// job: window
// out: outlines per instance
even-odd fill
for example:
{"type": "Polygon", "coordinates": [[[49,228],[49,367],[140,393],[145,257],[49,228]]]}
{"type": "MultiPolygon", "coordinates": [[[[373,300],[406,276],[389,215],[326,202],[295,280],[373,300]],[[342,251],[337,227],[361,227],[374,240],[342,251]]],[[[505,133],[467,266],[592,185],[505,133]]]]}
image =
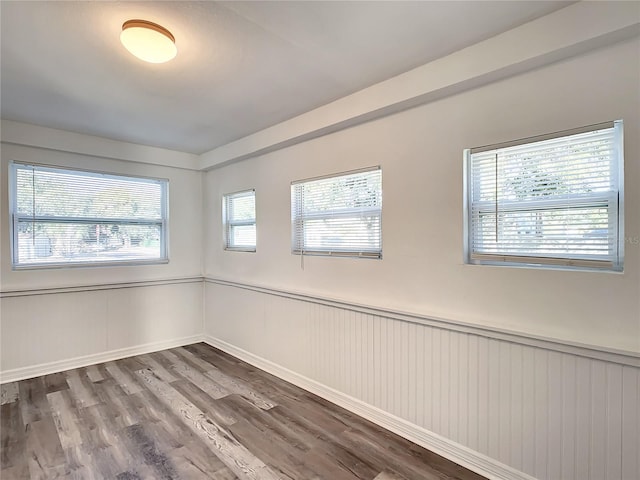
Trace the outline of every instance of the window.
{"type": "Polygon", "coordinates": [[[167,180],[141,178],[17,163],[12,163],[10,169],[12,244],[13,267],[18,268],[87,264],[94,265],[149,262],[154,263],[167,262],[167,180]]]}
{"type": "Polygon", "coordinates": [[[382,176],[380,168],[371,169],[292,183],[291,190],[292,218],[292,252],[299,254],[335,255],[381,258],[381,246],[382,176]]]}
{"type": "Polygon", "coordinates": [[[623,262],[623,171],[622,120],[536,138],[465,151],[466,181],[466,262],[471,263],[549,265],[622,271],[623,262]]]}
{"type": "Polygon", "coordinates": [[[225,249],[230,250],[245,251],[256,252],[256,224],[255,201],[255,190],[246,191],[224,195],[223,202],[223,217],[225,237],[225,249]]]}

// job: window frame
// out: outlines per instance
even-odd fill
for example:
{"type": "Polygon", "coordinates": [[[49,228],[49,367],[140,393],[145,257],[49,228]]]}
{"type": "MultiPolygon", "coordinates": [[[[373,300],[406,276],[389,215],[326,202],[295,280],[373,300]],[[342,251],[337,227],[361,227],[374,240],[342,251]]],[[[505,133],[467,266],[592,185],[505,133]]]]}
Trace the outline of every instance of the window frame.
{"type": "Polygon", "coordinates": [[[378,259],[382,259],[383,252],[382,217],[382,169],[380,165],[308,178],[291,182],[291,253],[295,255],[306,256],[324,256],[357,258],[378,259]],[[380,207],[357,208],[350,211],[342,210],[339,214],[335,214],[335,210],[314,214],[306,218],[319,219],[333,219],[342,216],[349,216],[350,213],[368,213],[376,214],[379,219],[379,248],[375,251],[327,249],[306,249],[303,244],[300,248],[297,248],[298,228],[301,222],[305,220],[295,216],[297,212],[294,197],[294,188],[298,185],[321,180],[344,177],[356,174],[369,172],[380,172],[380,207]]]}
{"type": "MultiPolygon", "coordinates": [[[[502,143],[464,150],[463,155],[463,230],[464,242],[463,257],[465,264],[516,267],[525,267],[610,272],[622,272],[624,264],[624,147],[623,120],[615,120],[516,140],[502,143]],[[609,128],[613,128],[614,160],[617,164],[610,167],[617,180],[617,189],[606,193],[595,193],[590,196],[579,197],[577,193],[573,201],[577,204],[585,198],[593,198],[591,205],[594,209],[598,203],[608,203],[616,196],[617,200],[611,208],[613,212],[608,212],[611,226],[611,218],[615,217],[616,235],[614,249],[617,253],[612,261],[606,260],[557,257],[520,256],[503,253],[473,253],[472,248],[474,238],[472,224],[473,211],[471,186],[473,181],[471,163],[473,154],[555,139],[609,128]],[[598,197],[600,202],[595,201],[598,197]]],[[[513,201],[514,207],[508,211],[534,211],[533,204],[541,205],[542,201],[513,201]]],[[[556,200],[548,200],[549,208],[556,200]]]]}
{"type": "Polygon", "coordinates": [[[169,179],[137,175],[129,175],[110,172],[49,164],[14,160],[9,162],[9,186],[8,190],[9,196],[10,247],[12,271],[69,268],[104,267],[169,264],[169,179]],[[160,220],[140,219],[87,217],[18,215],[17,201],[18,203],[17,170],[22,167],[31,167],[40,171],[45,170],[73,174],[79,176],[111,178],[119,180],[130,179],[159,184],[161,189],[161,216],[160,220]],[[62,223],[92,225],[98,224],[137,225],[155,225],[159,227],[160,235],[160,257],[151,259],[134,259],[99,261],[71,261],[61,262],[19,263],[18,237],[20,221],[27,221],[49,223],[62,223]]]}
{"type": "Polygon", "coordinates": [[[223,246],[225,251],[230,251],[254,253],[257,251],[257,213],[256,190],[253,188],[223,194],[222,199],[223,238],[223,246]],[[254,197],[254,217],[250,220],[231,220],[228,218],[229,214],[229,200],[251,195],[254,197]],[[252,224],[256,230],[256,241],[253,247],[237,246],[231,244],[231,229],[236,226],[251,226],[252,224]]]}

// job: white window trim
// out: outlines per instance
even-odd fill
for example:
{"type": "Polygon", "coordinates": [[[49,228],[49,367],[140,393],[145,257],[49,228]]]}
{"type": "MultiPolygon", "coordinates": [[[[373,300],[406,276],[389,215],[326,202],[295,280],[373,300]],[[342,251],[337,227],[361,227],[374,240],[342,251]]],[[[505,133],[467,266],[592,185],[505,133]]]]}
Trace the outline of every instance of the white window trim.
{"type": "MultiPolygon", "coordinates": [[[[383,246],[382,241],[382,205],[379,207],[375,207],[352,209],[336,209],[331,211],[306,215],[304,219],[295,216],[296,210],[292,204],[291,252],[293,255],[308,256],[327,256],[359,258],[378,259],[382,259],[383,246]],[[378,215],[380,224],[380,248],[375,250],[365,251],[346,249],[333,249],[321,250],[315,249],[297,248],[296,233],[299,229],[303,228],[301,224],[307,219],[330,219],[337,218],[341,216],[348,217],[353,216],[353,213],[374,215],[378,215]]],[[[314,181],[333,178],[337,178],[359,173],[363,173],[382,170],[381,166],[374,166],[337,173],[308,178],[291,182],[291,187],[301,184],[314,181]]]]}
{"type": "Polygon", "coordinates": [[[232,220],[228,218],[228,201],[233,198],[245,196],[253,195],[255,201],[255,189],[248,189],[239,191],[223,194],[222,205],[223,231],[223,240],[224,250],[229,251],[244,252],[255,253],[257,249],[257,202],[255,205],[254,215],[253,219],[243,220],[232,220]],[[231,239],[230,232],[232,227],[239,226],[250,226],[253,225],[256,227],[256,243],[253,247],[237,246],[231,245],[231,239]]]}
{"type": "Polygon", "coordinates": [[[143,176],[135,176],[102,171],[84,169],[31,162],[10,161],[9,168],[10,245],[12,264],[12,270],[28,270],[99,267],[127,266],[165,264],[169,263],[169,231],[168,227],[169,215],[168,179],[143,176]],[[93,176],[98,175],[118,179],[128,178],[158,183],[161,187],[161,219],[157,221],[123,218],[75,217],[65,217],[22,215],[17,214],[17,190],[16,171],[19,166],[35,167],[40,170],[65,171],[80,175],[93,176]],[[22,264],[18,263],[18,251],[16,247],[18,243],[18,225],[19,221],[36,221],[58,223],[104,224],[139,225],[156,225],[160,227],[160,247],[161,257],[154,259],[99,261],[57,262],[47,262],[22,264]]]}
{"type": "MultiPolygon", "coordinates": [[[[624,232],[624,151],[623,120],[616,120],[543,135],[535,136],[507,142],[470,149],[465,149],[463,155],[463,234],[464,240],[463,259],[465,264],[521,267],[556,268],[575,270],[591,270],[603,272],[623,272],[625,239],[624,232]],[[617,159],[617,191],[615,200],[605,194],[600,194],[603,204],[613,200],[617,208],[614,214],[617,218],[617,259],[611,262],[607,261],[545,257],[535,257],[493,254],[480,254],[472,252],[471,246],[473,242],[471,227],[472,218],[471,197],[470,185],[472,181],[470,163],[472,154],[497,149],[505,148],[587,132],[614,127],[614,134],[617,159]]],[[[522,210],[528,210],[529,204],[525,202],[513,202],[513,211],[522,210]]],[[[595,203],[597,195],[592,195],[588,197],[595,203]]],[[[510,205],[503,202],[501,206],[503,210],[510,205]]],[[[543,202],[537,200],[536,205],[540,206],[543,202]]],[[[549,204],[554,202],[550,199],[549,204]]]]}

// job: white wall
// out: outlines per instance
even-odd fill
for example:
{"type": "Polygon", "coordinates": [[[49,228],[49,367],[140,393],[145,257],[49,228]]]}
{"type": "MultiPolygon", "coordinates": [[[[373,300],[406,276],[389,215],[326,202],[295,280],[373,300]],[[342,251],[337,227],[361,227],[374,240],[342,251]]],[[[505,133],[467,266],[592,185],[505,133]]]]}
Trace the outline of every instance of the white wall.
{"type": "MultiPolygon", "coordinates": [[[[202,184],[200,171],[123,161],[60,150],[20,145],[3,141],[1,148],[0,196],[1,200],[0,231],[0,284],[1,352],[0,363],[3,381],[32,376],[147,350],[157,349],[198,340],[202,332],[202,184]],[[80,267],[22,270],[12,270],[9,246],[9,221],[7,185],[8,165],[11,160],[71,167],[130,175],[150,176],[169,179],[169,263],[141,266],[80,267]]],[[[8,137],[13,141],[23,128],[23,136],[32,138],[34,126],[11,124],[11,132],[3,133],[3,140],[8,137]]],[[[85,153],[96,145],[96,151],[104,151],[102,140],[81,136],[84,141],[79,143],[85,153]]],[[[121,144],[119,148],[132,154],[145,153],[148,147],[121,144]]],[[[66,138],[69,133],[49,130],[45,134],[56,133],[55,138],[66,138]]],[[[172,157],[173,153],[166,151],[162,161],[172,157]]],[[[184,159],[182,155],[177,155],[177,164],[184,159]]],[[[46,145],[46,137],[39,143],[46,145]]]]}
{"type": "MultiPolygon", "coordinates": [[[[304,115],[301,125],[294,119],[260,135],[198,159],[165,151],[154,166],[155,150],[10,123],[8,141],[3,131],[0,207],[0,336],[2,380],[26,377],[197,340],[204,334],[208,341],[363,414],[404,435],[497,478],[624,480],[639,477],[640,422],[638,416],[640,333],[640,47],[635,19],[625,23],[600,14],[589,4],[580,5],[515,33],[489,40],[479,50],[500,60],[483,74],[483,55],[466,64],[452,56],[361,94],[304,115]],[[627,239],[624,273],[614,273],[463,265],[462,258],[462,149],[617,119],[625,121],[625,235],[627,239]],[[10,159],[170,178],[170,263],[166,265],[11,271],[8,246],[7,165],[10,159]],[[303,264],[290,253],[290,182],[295,180],[375,165],[383,166],[383,260],[306,257],[303,264]],[[226,252],[222,249],[221,195],[248,188],[257,189],[258,248],[256,253],[226,252]],[[367,104],[385,104],[397,85],[409,86],[416,99],[429,103],[362,124],[367,104]],[[432,88],[425,96],[417,80],[439,66],[450,68],[441,75],[460,88],[432,88]],[[555,27],[539,48],[516,48],[517,43],[550,25],[555,27]],[[174,167],[212,166],[267,150],[272,152],[203,173],[174,167]],[[204,329],[201,274],[207,274],[204,329]],[[351,127],[287,147],[282,147],[341,127],[351,127]],[[631,36],[636,38],[585,53],[589,49],[631,36]],[[581,55],[530,70],[552,59],[565,58],[573,52],[581,55]],[[471,68],[474,81],[463,80],[471,68]]],[[[378,115],[413,103],[401,99],[378,115]]],[[[460,54],[468,60],[475,50],[460,54]]]]}
{"type": "Polygon", "coordinates": [[[597,346],[640,352],[640,335],[640,205],[640,134],[640,85],[639,42],[635,39],[377,120],[208,172],[205,182],[205,214],[207,218],[205,270],[209,276],[340,299],[353,302],[597,346]],[[627,238],[624,274],[613,273],[463,265],[462,153],[464,149],[616,119],[625,120],[625,234],[627,238]],[[290,254],[290,181],[374,165],[383,166],[383,260],[305,257],[303,270],[299,257],[290,254]],[[255,254],[222,251],[221,194],[255,187],[257,202],[258,246],[255,254]]]}
{"type": "Polygon", "coordinates": [[[0,229],[2,266],[1,270],[2,290],[12,290],[70,286],[151,280],[202,275],[202,236],[201,232],[202,206],[201,173],[189,170],[95,157],[66,152],[3,143],[1,147],[2,165],[1,177],[2,193],[2,213],[0,229]],[[169,264],[142,266],[20,270],[12,271],[9,247],[9,227],[7,185],[8,163],[12,160],[79,168],[120,174],[146,176],[169,179],[169,264]]]}
{"type": "Polygon", "coordinates": [[[640,421],[638,414],[640,375],[640,112],[640,42],[638,37],[405,111],[207,172],[205,180],[205,276],[205,335],[208,342],[367,417],[439,453],[495,479],[631,480],[639,477],[640,421]],[[625,220],[626,252],[624,273],[463,265],[462,149],[623,118],[625,130],[625,220]],[[301,258],[290,253],[290,181],[380,164],[383,172],[383,260],[313,257],[301,258]],[[226,252],[222,249],[221,194],[249,188],[257,190],[257,253],[226,252]]]}
{"type": "Polygon", "coordinates": [[[129,356],[200,341],[202,329],[202,281],[198,279],[187,283],[171,283],[130,287],[111,286],[103,289],[79,289],[57,293],[43,293],[33,289],[25,296],[6,296],[0,299],[1,321],[1,362],[3,382],[27,378],[129,356]]]}
{"type": "Polygon", "coordinates": [[[208,313],[207,342],[343,406],[492,479],[605,480],[632,480],[640,478],[637,450],[640,446],[640,369],[628,364],[630,357],[592,358],[586,350],[576,351],[557,344],[538,342],[524,343],[521,338],[497,338],[486,332],[378,311],[264,290],[258,290],[209,281],[206,285],[208,313]]]}

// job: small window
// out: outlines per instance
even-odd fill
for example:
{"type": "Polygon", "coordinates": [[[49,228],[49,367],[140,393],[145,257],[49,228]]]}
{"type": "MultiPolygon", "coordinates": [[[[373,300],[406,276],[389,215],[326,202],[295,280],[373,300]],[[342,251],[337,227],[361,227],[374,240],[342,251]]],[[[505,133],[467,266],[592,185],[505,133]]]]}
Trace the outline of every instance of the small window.
{"type": "Polygon", "coordinates": [[[382,190],[382,175],[380,167],[334,176],[306,180],[292,183],[291,190],[292,218],[292,252],[298,254],[353,256],[376,258],[381,258],[382,248],[381,234],[382,190]]]}
{"type": "Polygon", "coordinates": [[[623,266],[623,159],[622,120],[540,137],[465,151],[466,183],[466,259],[467,263],[546,265],[621,271],[623,266]]]}
{"type": "Polygon", "coordinates": [[[10,169],[12,256],[14,268],[133,263],[159,263],[167,261],[167,180],[150,179],[17,163],[12,163],[10,169]]]}
{"type": "Polygon", "coordinates": [[[225,241],[225,249],[230,250],[256,252],[256,227],[255,190],[249,190],[236,193],[224,195],[223,200],[223,216],[225,241]]]}

